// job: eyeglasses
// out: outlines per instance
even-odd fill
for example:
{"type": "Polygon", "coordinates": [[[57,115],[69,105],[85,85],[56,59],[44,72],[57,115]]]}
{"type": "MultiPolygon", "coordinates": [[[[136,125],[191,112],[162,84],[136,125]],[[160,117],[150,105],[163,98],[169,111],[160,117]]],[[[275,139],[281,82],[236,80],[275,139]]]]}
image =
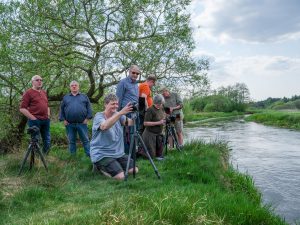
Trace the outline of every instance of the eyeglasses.
{"type": "Polygon", "coordinates": [[[34,80],[38,82],[39,81],[43,82],[42,81],[44,80],[40,79],[36,79],[34,80]]]}
{"type": "Polygon", "coordinates": [[[133,75],[135,74],[138,75],[141,73],[135,72],[131,72],[133,75]]]}

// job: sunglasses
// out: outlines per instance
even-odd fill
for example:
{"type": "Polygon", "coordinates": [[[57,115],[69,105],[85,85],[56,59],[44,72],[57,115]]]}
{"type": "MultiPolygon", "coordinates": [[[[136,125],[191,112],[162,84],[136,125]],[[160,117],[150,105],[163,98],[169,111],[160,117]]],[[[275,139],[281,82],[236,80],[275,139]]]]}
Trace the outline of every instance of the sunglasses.
{"type": "Polygon", "coordinates": [[[141,73],[135,72],[130,72],[133,74],[139,75],[141,73]]]}
{"type": "Polygon", "coordinates": [[[38,82],[39,81],[44,81],[41,79],[36,79],[34,80],[38,82]]]}

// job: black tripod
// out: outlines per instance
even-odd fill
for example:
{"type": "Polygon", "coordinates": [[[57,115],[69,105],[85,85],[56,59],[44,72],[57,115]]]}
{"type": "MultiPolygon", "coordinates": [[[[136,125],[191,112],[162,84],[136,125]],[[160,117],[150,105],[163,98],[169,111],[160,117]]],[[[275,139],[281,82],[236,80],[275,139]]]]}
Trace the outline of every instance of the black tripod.
{"type": "Polygon", "coordinates": [[[30,165],[29,170],[31,170],[34,164],[35,160],[35,154],[39,155],[44,166],[47,171],[48,171],[47,165],[44,157],[42,153],[38,144],[39,138],[39,128],[35,126],[31,126],[33,127],[29,127],[27,131],[28,134],[31,134],[31,139],[26,153],[22,161],[22,163],[19,171],[19,175],[20,175],[23,169],[29,155],[31,154],[30,161],[30,165]]]}
{"type": "Polygon", "coordinates": [[[173,145],[175,145],[177,150],[179,151],[183,151],[182,150],[179,144],[178,143],[177,135],[175,130],[174,123],[174,122],[167,120],[165,128],[165,138],[164,142],[165,146],[165,152],[167,155],[167,151],[169,140],[169,138],[170,136],[173,141],[173,145]]]}
{"type": "Polygon", "coordinates": [[[136,148],[140,143],[149,160],[159,180],[161,178],[157,168],[156,167],[153,161],[145,144],[139,132],[136,127],[137,112],[133,112],[132,115],[133,125],[134,131],[130,138],[130,143],[128,159],[125,174],[125,180],[126,182],[128,177],[128,173],[131,157],[133,160],[133,177],[135,177],[136,171],[135,172],[136,162],[136,148]]]}

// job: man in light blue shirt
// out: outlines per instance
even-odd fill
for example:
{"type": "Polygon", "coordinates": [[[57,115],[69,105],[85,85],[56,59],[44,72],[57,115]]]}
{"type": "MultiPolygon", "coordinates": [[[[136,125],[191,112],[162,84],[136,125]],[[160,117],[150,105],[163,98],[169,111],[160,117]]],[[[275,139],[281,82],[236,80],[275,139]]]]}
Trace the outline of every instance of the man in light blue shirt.
{"type": "MultiPolygon", "coordinates": [[[[120,110],[130,102],[131,103],[138,103],[139,93],[137,80],[139,75],[140,75],[140,70],[138,66],[136,65],[132,65],[129,69],[129,76],[120,80],[120,81],[117,86],[116,93],[117,96],[119,100],[119,110],[120,110]]],[[[129,152],[130,142],[130,136],[133,135],[133,128],[131,127],[125,127],[124,130],[124,140],[125,152],[127,153],[129,152]]],[[[136,121],[136,127],[139,123],[139,121],[136,121]]],[[[130,118],[131,118],[131,114],[126,115],[130,118]]],[[[138,126],[137,129],[138,131],[138,126]]]]}
{"type": "Polygon", "coordinates": [[[140,70],[138,66],[134,65],[132,65],[129,70],[129,76],[125,78],[121,79],[117,86],[116,93],[117,96],[119,100],[119,109],[121,109],[129,102],[133,103],[134,102],[138,103],[138,94],[139,96],[138,90],[138,86],[137,79],[140,74],[140,70]]]}
{"type": "MultiPolygon", "coordinates": [[[[129,103],[122,108],[119,112],[117,111],[119,107],[118,100],[117,96],[113,94],[108,94],[104,99],[105,110],[96,114],[93,122],[92,133],[92,138],[90,144],[90,148],[91,160],[97,170],[102,172],[105,175],[119,180],[123,180],[125,175],[124,172],[126,168],[128,160],[128,156],[124,154],[123,130],[122,126],[126,125],[133,126],[133,121],[125,116],[127,114],[132,111],[132,105],[129,103]]],[[[133,173],[133,162],[130,158],[129,173],[133,173]]],[[[135,172],[138,173],[138,168],[135,168],[135,172]]]]}

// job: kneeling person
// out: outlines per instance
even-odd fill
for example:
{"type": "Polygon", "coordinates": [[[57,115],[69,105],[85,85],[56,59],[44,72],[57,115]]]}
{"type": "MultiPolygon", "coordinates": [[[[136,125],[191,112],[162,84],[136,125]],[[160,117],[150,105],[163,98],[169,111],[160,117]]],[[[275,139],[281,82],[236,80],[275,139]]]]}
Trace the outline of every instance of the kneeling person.
{"type": "Polygon", "coordinates": [[[153,105],[149,108],[147,110],[145,114],[144,124],[145,128],[145,129],[142,136],[143,136],[143,140],[152,158],[155,157],[159,160],[163,158],[162,151],[163,153],[163,137],[162,133],[163,129],[163,125],[165,124],[165,114],[163,110],[164,99],[162,95],[156,95],[153,100],[153,105]]]}
{"type": "MultiPolygon", "coordinates": [[[[117,96],[113,94],[108,94],[104,99],[104,104],[105,110],[96,114],[93,122],[92,133],[92,138],[90,144],[90,151],[91,159],[95,167],[105,175],[120,180],[124,179],[124,172],[127,166],[128,156],[124,152],[123,130],[122,126],[127,125],[133,125],[133,121],[125,116],[128,113],[132,111],[132,107],[129,102],[122,110],[118,112],[117,110],[119,106],[117,96]]],[[[130,160],[129,173],[133,173],[133,162],[134,161],[130,160]]],[[[135,172],[138,173],[138,168],[135,168],[135,172]]]]}

